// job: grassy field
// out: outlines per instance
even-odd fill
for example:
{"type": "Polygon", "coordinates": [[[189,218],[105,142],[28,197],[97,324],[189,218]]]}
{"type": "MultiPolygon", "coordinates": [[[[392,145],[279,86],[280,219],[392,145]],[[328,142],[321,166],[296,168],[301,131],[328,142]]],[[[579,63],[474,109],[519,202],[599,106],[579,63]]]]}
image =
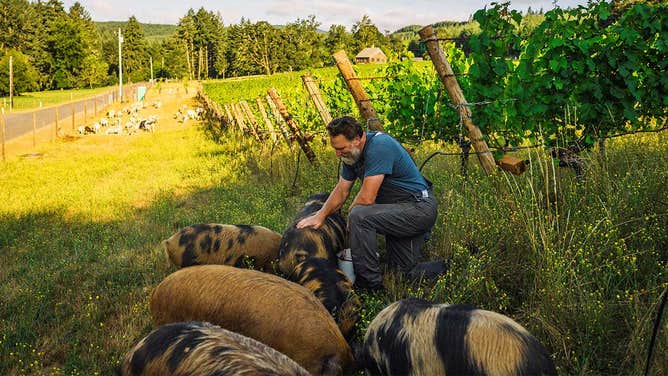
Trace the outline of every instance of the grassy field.
{"type": "MultiPolygon", "coordinates": [[[[87,89],[55,90],[23,93],[18,96],[14,96],[14,104],[13,111],[19,111],[39,108],[40,106],[44,107],[79,99],[87,98],[113,91],[115,87],[101,87],[99,88],[87,89]]],[[[9,110],[9,97],[2,97],[2,103],[1,104],[7,113],[9,110]]]]}
{"type": "MultiPolygon", "coordinates": [[[[258,143],[227,133],[223,142],[212,142],[201,127],[191,125],[160,129],[156,133],[129,137],[93,136],[41,146],[39,159],[10,159],[0,171],[0,265],[0,374],[111,374],[129,348],[153,328],[146,304],[152,290],[172,269],[158,243],[185,225],[205,222],[258,224],[282,232],[308,194],[333,188],[337,172],[333,153],[319,142],[313,143],[320,164],[311,166],[303,156],[297,164],[297,149],[258,143]]],[[[501,174],[488,178],[482,175],[474,158],[470,160],[468,177],[461,177],[458,157],[435,157],[424,167],[424,174],[434,182],[440,205],[437,225],[425,251],[430,258],[442,257],[449,261],[450,271],[436,282],[410,285],[390,274],[386,276],[387,293],[363,297],[363,318],[358,327],[358,338],[378,311],[391,302],[407,296],[419,296],[441,302],[466,303],[508,314],[527,327],[553,352],[561,374],[642,374],[652,324],[661,292],[668,287],[667,255],[668,243],[668,132],[610,140],[605,159],[595,151],[585,155],[590,166],[584,178],[579,180],[571,170],[559,168],[545,153],[533,151],[522,156],[531,159],[530,171],[519,177],[501,174]]],[[[654,355],[653,375],[668,373],[668,329],[665,316],[654,355]]],[[[445,145],[425,143],[415,153],[419,163],[436,150],[454,151],[445,145]]]]}

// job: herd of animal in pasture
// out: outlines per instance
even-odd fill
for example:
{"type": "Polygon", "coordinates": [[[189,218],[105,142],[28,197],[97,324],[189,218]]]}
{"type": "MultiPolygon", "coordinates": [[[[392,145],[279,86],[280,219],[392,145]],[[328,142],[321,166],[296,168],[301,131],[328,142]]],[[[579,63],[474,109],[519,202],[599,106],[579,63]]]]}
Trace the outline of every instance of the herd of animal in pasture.
{"type": "Polygon", "coordinates": [[[183,228],[163,242],[168,258],[179,270],[166,276],[153,291],[150,300],[150,312],[156,329],[138,342],[126,355],[119,369],[120,375],[329,375],[352,374],[361,370],[374,375],[555,375],[556,370],[548,352],[525,328],[506,316],[464,305],[433,304],[421,299],[402,299],[387,306],[372,321],[361,344],[354,343],[353,329],[360,316],[361,303],[346,275],[338,267],[336,254],[346,247],[346,220],[340,213],[332,213],[320,229],[295,228],[298,221],[320,209],[329,195],[324,193],[310,196],[283,235],[261,226],[213,224],[196,224],[183,228]]]}
{"type": "MultiPolygon", "coordinates": [[[[90,125],[77,126],[77,130],[80,135],[98,134],[115,135],[131,135],[137,133],[138,131],[155,132],[156,126],[158,119],[158,115],[141,116],[141,111],[147,107],[146,103],[142,101],[138,101],[117,111],[115,110],[109,110],[104,117],[90,125]],[[126,120],[124,122],[124,116],[128,116],[126,120]]],[[[186,123],[189,119],[196,120],[200,120],[203,110],[200,106],[193,109],[189,109],[184,105],[174,114],[173,118],[179,122],[186,123]]],[[[155,101],[152,106],[157,109],[162,106],[161,101],[155,101]]]]}

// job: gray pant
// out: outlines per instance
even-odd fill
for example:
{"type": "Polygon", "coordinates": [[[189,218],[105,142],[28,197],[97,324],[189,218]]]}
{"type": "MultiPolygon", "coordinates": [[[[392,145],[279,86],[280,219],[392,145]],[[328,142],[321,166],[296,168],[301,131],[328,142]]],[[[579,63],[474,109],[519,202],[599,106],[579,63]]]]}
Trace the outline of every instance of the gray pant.
{"type": "Polygon", "coordinates": [[[417,201],[388,204],[374,204],[366,206],[359,205],[354,207],[349,214],[349,239],[357,285],[361,287],[375,288],[382,286],[382,276],[378,253],[377,234],[385,235],[386,240],[388,263],[389,267],[407,274],[417,263],[421,255],[421,248],[424,242],[424,236],[434,224],[437,216],[437,202],[431,191],[428,198],[421,198],[417,201]]]}

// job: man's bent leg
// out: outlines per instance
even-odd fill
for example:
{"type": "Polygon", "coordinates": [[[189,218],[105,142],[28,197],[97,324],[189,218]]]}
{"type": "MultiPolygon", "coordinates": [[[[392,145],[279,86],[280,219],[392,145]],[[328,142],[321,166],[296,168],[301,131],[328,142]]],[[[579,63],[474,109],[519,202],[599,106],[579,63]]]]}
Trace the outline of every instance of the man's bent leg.
{"type": "Polygon", "coordinates": [[[370,205],[368,206],[355,206],[351,211],[348,218],[349,240],[356,279],[355,285],[365,288],[377,288],[382,286],[382,275],[379,261],[377,241],[377,231],[374,227],[367,219],[372,215],[378,214],[378,205],[370,205]]]}
{"type": "Polygon", "coordinates": [[[398,271],[405,275],[416,266],[421,256],[421,251],[424,241],[424,235],[423,233],[410,237],[403,237],[399,238],[388,235],[386,237],[386,242],[389,267],[398,271]]]}

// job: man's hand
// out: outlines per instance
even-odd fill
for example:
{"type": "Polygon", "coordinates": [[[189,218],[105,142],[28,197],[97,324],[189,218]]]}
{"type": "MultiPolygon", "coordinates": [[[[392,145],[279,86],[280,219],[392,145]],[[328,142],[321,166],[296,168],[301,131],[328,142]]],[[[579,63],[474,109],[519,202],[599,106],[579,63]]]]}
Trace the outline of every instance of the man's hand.
{"type": "Polygon", "coordinates": [[[324,219],[320,218],[319,213],[316,213],[303,219],[298,222],[296,226],[299,230],[300,229],[307,227],[311,227],[314,229],[319,229],[324,223],[324,219]]]}

